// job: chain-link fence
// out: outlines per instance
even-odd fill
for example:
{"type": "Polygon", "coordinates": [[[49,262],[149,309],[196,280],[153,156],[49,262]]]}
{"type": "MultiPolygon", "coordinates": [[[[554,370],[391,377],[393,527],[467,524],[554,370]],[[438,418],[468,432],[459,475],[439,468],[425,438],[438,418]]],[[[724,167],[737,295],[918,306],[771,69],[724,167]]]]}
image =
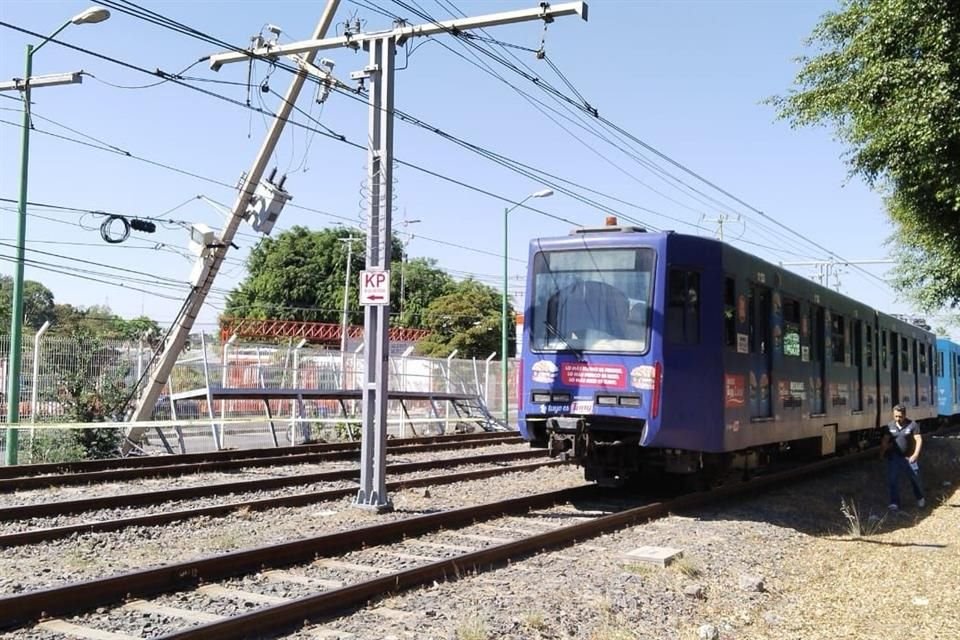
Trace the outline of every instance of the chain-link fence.
{"type": "MultiPolygon", "coordinates": [[[[362,347],[346,353],[310,346],[221,342],[206,336],[191,341],[192,347],[182,353],[154,409],[153,420],[170,422],[149,430],[143,449],[148,452],[206,450],[224,447],[239,448],[293,444],[307,441],[357,438],[361,411],[359,400],[255,399],[213,397],[219,389],[360,390],[363,383],[364,359],[362,347]]],[[[59,461],[83,455],[70,441],[69,430],[42,425],[78,421],[75,408],[78,385],[84,393],[97,392],[100,399],[110,390],[118,406],[135,388],[153,356],[150,344],[87,339],[79,340],[56,336],[24,339],[21,372],[19,459],[23,462],[59,461]]],[[[397,392],[453,393],[477,396],[493,416],[502,417],[504,409],[500,360],[420,358],[392,344],[388,388],[397,392]]],[[[450,403],[425,400],[390,401],[388,405],[388,432],[401,437],[448,431],[461,421],[460,411],[450,403]]],[[[5,460],[9,339],[0,335],[0,460],[5,460]]],[[[111,414],[105,405],[93,420],[123,420],[122,408],[111,414]]],[[[510,363],[508,401],[515,401],[515,363],[510,363]]]]}

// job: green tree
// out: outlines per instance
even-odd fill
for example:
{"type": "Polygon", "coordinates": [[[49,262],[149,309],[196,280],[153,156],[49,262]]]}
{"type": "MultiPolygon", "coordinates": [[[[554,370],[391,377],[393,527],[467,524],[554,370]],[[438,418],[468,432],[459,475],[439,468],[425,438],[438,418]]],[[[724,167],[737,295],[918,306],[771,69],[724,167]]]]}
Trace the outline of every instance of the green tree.
{"type": "MultiPolygon", "coordinates": [[[[24,280],[23,299],[24,328],[28,327],[37,330],[47,321],[53,321],[55,317],[54,310],[54,295],[47,287],[36,281],[24,280]]],[[[0,328],[0,332],[6,333],[9,327],[12,305],[12,296],[13,278],[9,276],[0,276],[0,320],[6,324],[0,328]]]]}
{"type": "MultiPolygon", "coordinates": [[[[252,250],[247,262],[248,276],[228,296],[224,316],[330,322],[341,320],[347,252],[346,240],[352,233],[342,228],[315,230],[295,226],[274,237],[265,238],[252,250]]],[[[392,243],[391,282],[391,311],[401,324],[414,327],[422,325],[422,310],[453,281],[430,260],[416,259],[401,266],[402,244],[395,238],[392,243]],[[404,318],[399,318],[401,268],[404,273],[404,318]]],[[[349,310],[352,324],[362,322],[362,311],[358,301],[358,273],[365,268],[365,247],[362,238],[353,240],[349,310]]]]}
{"type": "MultiPolygon", "coordinates": [[[[129,395],[124,381],[129,373],[129,366],[121,363],[113,350],[105,348],[100,338],[85,331],[80,331],[70,336],[76,341],[76,365],[64,370],[60,380],[60,401],[66,412],[66,420],[77,422],[100,422],[123,419],[129,395]]],[[[117,429],[100,429],[92,428],[70,431],[73,442],[83,450],[85,457],[94,459],[110,457],[116,455],[121,435],[117,429]]]]}
{"type": "Polygon", "coordinates": [[[135,341],[142,338],[152,343],[162,335],[161,327],[153,320],[144,315],[130,320],[126,320],[114,314],[109,307],[102,305],[94,305],[84,308],[78,308],[68,304],[55,304],[53,311],[54,322],[50,334],[68,336],[77,334],[93,336],[103,339],[135,341]]]}
{"type": "Polygon", "coordinates": [[[398,325],[406,327],[423,327],[424,312],[432,301],[451,291],[456,284],[451,276],[437,267],[435,259],[417,258],[403,264],[395,263],[392,267],[392,279],[391,302],[398,315],[398,325]],[[401,307],[401,277],[403,286],[402,310],[401,307]]]}
{"type": "Polygon", "coordinates": [[[940,0],[844,0],[840,10],[824,15],[807,44],[815,53],[800,60],[804,64],[795,81],[797,88],[784,97],[772,98],[780,116],[796,126],[821,124],[832,125],[838,138],[850,147],[848,158],[852,170],[885,193],[888,213],[897,231],[891,240],[898,259],[895,284],[927,310],[960,304],[960,63],[960,2],[940,0]]]}
{"type": "MultiPolygon", "coordinates": [[[[449,293],[430,302],[424,314],[424,327],[431,331],[429,336],[417,344],[416,352],[421,355],[441,357],[449,355],[453,349],[458,349],[458,357],[473,357],[484,358],[495,352],[499,353],[501,345],[501,295],[497,290],[471,279],[454,284],[449,293]]],[[[513,319],[514,315],[511,307],[508,316],[508,332],[512,335],[515,329],[513,319]]]]}

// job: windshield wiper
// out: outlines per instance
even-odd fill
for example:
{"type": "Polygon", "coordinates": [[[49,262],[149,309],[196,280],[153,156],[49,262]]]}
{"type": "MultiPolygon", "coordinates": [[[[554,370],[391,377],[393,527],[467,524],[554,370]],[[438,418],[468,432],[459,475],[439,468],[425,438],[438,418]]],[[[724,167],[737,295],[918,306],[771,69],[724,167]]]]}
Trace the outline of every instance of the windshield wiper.
{"type": "Polygon", "coordinates": [[[548,321],[544,321],[544,325],[550,334],[557,338],[565,347],[565,350],[572,352],[579,358],[582,353],[582,349],[578,349],[573,347],[559,331],[555,326],[548,321]]]}

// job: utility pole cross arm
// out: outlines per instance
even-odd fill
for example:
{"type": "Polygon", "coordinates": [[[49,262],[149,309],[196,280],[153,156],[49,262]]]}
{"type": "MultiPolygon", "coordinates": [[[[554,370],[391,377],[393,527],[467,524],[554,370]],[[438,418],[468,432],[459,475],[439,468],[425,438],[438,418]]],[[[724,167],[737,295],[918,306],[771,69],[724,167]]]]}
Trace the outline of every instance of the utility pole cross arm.
{"type": "Polygon", "coordinates": [[[539,20],[551,21],[556,17],[579,15],[585,22],[588,18],[588,5],[584,2],[579,1],[553,5],[542,3],[540,7],[437,22],[419,25],[401,26],[391,30],[324,39],[314,39],[280,45],[256,48],[248,52],[231,52],[212,55],[210,59],[211,70],[218,71],[223,64],[247,61],[250,57],[273,58],[348,46],[356,47],[369,41],[385,38],[393,38],[400,44],[412,37],[420,37],[490,27],[519,22],[539,20]]]}
{"type": "Polygon", "coordinates": [[[15,78],[10,81],[0,83],[0,91],[23,91],[29,88],[36,88],[69,84],[78,84],[83,82],[83,71],[77,71],[37,76],[33,76],[26,80],[19,78],[15,78]]]}

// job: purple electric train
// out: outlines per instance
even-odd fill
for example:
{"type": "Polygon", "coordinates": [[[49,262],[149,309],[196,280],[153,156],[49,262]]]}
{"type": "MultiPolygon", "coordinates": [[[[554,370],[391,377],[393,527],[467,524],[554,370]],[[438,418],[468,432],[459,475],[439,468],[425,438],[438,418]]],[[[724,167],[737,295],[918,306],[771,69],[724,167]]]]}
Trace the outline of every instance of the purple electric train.
{"type": "Polygon", "coordinates": [[[935,336],[922,328],[900,320],[716,240],[668,232],[649,233],[634,227],[620,227],[612,219],[607,227],[575,230],[568,236],[531,241],[518,387],[521,434],[535,446],[547,447],[553,456],[574,458],[584,466],[586,479],[615,487],[650,471],[703,476],[735,469],[754,470],[788,448],[829,455],[842,448],[860,448],[876,440],[877,426],[887,421],[894,404],[905,404],[914,420],[937,416],[938,351],[935,336]]]}

